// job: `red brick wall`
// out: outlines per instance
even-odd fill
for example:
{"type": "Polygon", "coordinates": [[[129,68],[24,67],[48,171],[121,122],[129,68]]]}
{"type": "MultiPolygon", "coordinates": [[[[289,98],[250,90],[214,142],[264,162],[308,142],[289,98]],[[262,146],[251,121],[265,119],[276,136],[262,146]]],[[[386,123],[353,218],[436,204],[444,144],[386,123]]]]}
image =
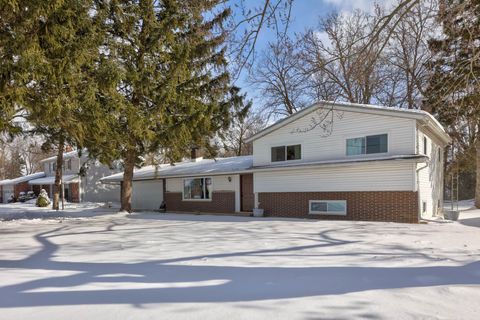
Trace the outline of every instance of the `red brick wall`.
{"type": "Polygon", "coordinates": [[[29,182],[24,182],[14,185],[14,193],[16,198],[18,198],[20,192],[26,192],[31,190],[31,186],[27,183],[29,182]]]}
{"type": "Polygon", "coordinates": [[[165,199],[167,211],[205,212],[208,213],[235,213],[235,191],[230,191],[215,192],[215,190],[212,194],[212,201],[182,201],[182,192],[165,192],[165,199]]]}
{"type": "Polygon", "coordinates": [[[272,216],[322,219],[335,220],[355,220],[378,221],[386,221],[410,223],[418,223],[418,196],[417,192],[405,191],[383,192],[302,192],[280,193],[259,193],[258,197],[260,203],[259,207],[264,209],[265,215],[272,216]],[[347,200],[347,216],[322,215],[314,215],[308,214],[309,210],[309,200],[347,200]]]}
{"type": "Polygon", "coordinates": [[[69,201],[73,202],[77,202],[76,203],[80,202],[80,196],[79,183],[70,183],[69,188],[70,196],[71,200],[69,201]]]}

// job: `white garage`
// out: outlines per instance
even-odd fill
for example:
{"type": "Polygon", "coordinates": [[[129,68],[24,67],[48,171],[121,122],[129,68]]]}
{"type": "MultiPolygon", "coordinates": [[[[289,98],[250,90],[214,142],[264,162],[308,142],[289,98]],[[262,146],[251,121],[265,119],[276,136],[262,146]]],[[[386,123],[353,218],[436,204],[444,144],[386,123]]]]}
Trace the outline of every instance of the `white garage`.
{"type": "Polygon", "coordinates": [[[133,210],[158,210],[163,200],[163,180],[149,180],[133,181],[132,206],[133,210]]]}
{"type": "Polygon", "coordinates": [[[3,203],[7,203],[10,198],[14,193],[13,185],[3,185],[3,193],[2,195],[3,203]]]}

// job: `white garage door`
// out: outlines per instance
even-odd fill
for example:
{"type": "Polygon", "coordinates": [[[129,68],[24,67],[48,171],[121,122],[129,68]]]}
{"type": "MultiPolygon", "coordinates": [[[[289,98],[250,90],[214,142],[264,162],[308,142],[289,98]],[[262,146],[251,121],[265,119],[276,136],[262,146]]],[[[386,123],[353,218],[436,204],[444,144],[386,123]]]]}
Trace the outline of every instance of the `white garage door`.
{"type": "Polygon", "coordinates": [[[12,188],[8,186],[4,186],[3,189],[3,193],[2,195],[3,199],[3,203],[7,203],[13,193],[13,188],[12,188]]]}
{"type": "Polygon", "coordinates": [[[163,180],[151,180],[147,181],[134,181],[133,185],[132,204],[133,210],[158,210],[163,200],[163,180]]]}

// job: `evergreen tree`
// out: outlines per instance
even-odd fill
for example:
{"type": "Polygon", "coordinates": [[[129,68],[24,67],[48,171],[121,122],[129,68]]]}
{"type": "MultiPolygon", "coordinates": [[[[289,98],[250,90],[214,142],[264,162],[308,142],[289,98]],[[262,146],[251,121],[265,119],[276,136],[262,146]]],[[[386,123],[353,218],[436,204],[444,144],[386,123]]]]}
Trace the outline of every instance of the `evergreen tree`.
{"type": "Polygon", "coordinates": [[[477,179],[475,197],[476,206],[480,208],[480,79],[480,19],[480,2],[472,0],[442,0],[440,4],[439,19],[442,25],[444,36],[440,39],[432,40],[430,45],[434,58],[431,65],[432,75],[427,93],[428,104],[432,107],[432,111],[438,115],[441,121],[447,125],[456,145],[456,149],[468,153],[470,148],[476,148],[476,173],[477,179]]]}
{"type": "Polygon", "coordinates": [[[113,0],[103,3],[109,14],[106,23],[107,36],[97,72],[100,88],[99,101],[101,115],[97,113],[92,122],[87,146],[91,153],[105,163],[110,163],[116,159],[123,159],[124,175],[122,190],[122,210],[131,211],[132,180],[134,168],[141,156],[161,149],[171,162],[182,159],[192,145],[209,148],[211,139],[218,130],[228,126],[232,107],[238,99],[235,92],[230,91],[228,73],[226,69],[225,49],[223,45],[226,35],[222,30],[222,24],[230,13],[229,9],[220,8],[221,0],[187,0],[183,1],[167,0],[160,1],[148,0],[113,0]]]}
{"type": "Polygon", "coordinates": [[[53,208],[58,210],[60,189],[62,185],[63,154],[66,143],[83,145],[85,134],[85,112],[92,109],[91,105],[96,101],[96,87],[92,70],[98,54],[99,42],[101,36],[96,27],[101,20],[98,9],[94,5],[93,0],[11,0],[1,4],[1,16],[6,18],[2,23],[0,50],[7,51],[9,60],[2,68],[7,80],[0,84],[10,90],[2,93],[2,106],[6,106],[2,111],[10,115],[18,105],[22,107],[25,117],[34,128],[35,132],[43,135],[49,144],[58,147],[53,208]]]}

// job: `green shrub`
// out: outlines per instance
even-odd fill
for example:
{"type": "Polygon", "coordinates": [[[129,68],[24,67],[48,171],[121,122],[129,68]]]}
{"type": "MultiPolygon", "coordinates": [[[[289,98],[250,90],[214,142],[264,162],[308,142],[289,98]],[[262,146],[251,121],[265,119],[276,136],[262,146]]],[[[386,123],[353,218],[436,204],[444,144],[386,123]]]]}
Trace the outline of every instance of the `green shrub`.
{"type": "Polygon", "coordinates": [[[49,204],[49,200],[43,197],[38,197],[36,202],[36,206],[41,207],[47,207],[49,204]]]}

